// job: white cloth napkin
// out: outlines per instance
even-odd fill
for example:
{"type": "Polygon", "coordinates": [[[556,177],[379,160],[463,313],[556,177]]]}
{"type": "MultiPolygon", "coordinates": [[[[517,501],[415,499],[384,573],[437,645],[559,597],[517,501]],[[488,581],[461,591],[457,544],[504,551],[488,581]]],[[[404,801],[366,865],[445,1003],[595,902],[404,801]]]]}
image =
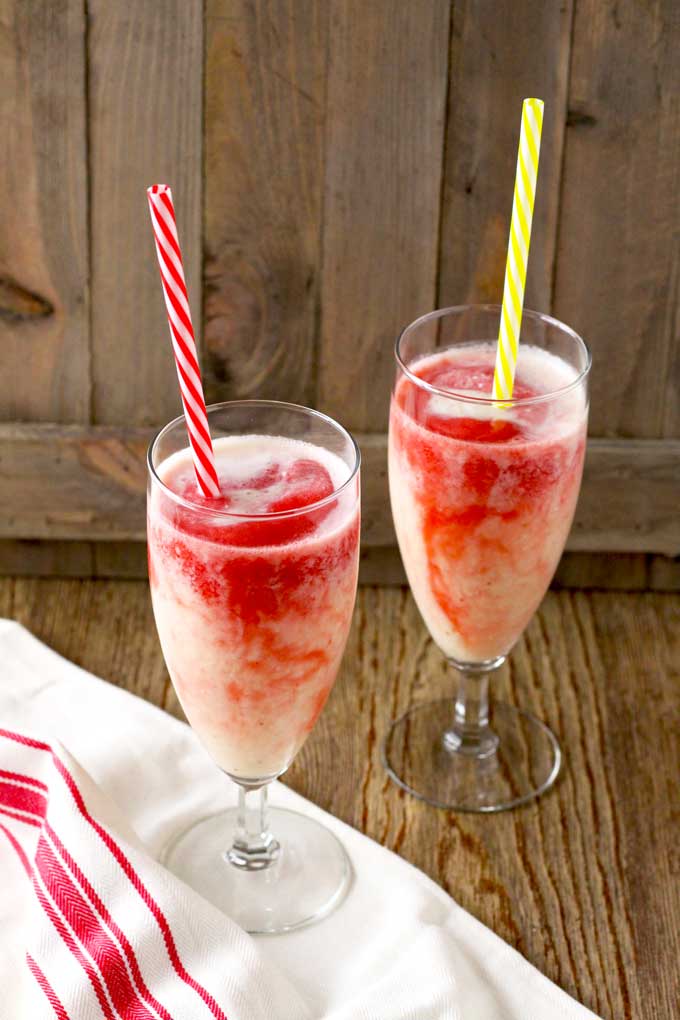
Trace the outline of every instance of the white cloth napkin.
{"type": "Polygon", "coordinates": [[[153,859],[172,834],[192,819],[222,806],[230,791],[188,727],[145,702],[91,676],[49,650],[16,623],[0,619],[0,1017],[4,1020],[170,1018],[253,1020],[581,1020],[595,1016],[566,995],[412,866],[277,783],[272,790],[272,802],[317,816],[339,836],[351,857],[355,878],[347,898],[333,914],[316,925],[286,935],[252,938],[153,859]]]}

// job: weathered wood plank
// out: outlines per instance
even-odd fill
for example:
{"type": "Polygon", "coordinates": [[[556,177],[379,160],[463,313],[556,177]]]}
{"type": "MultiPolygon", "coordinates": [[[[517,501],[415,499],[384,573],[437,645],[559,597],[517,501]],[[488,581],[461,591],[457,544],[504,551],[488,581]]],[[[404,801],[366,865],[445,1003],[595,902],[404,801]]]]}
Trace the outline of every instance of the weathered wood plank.
{"type": "MultiPolygon", "coordinates": [[[[145,452],[152,430],[40,425],[0,425],[0,469],[5,485],[5,497],[0,507],[0,538],[48,538],[126,541],[144,539],[145,452]]],[[[680,440],[590,440],[582,492],[568,548],[575,551],[656,552],[676,556],[680,550],[680,440]]],[[[362,450],[363,542],[365,547],[393,546],[394,539],[387,488],[386,436],[358,434],[357,438],[362,450]]]]}
{"type": "MultiPolygon", "coordinates": [[[[533,710],[554,728],[562,743],[566,764],[556,788],[531,806],[497,816],[475,817],[437,811],[406,796],[387,780],[380,761],[380,743],[391,720],[413,702],[452,694],[452,675],[427,635],[411,597],[403,589],[361,589],[341,674],[325,711],[284,780],[297,790],[424,870],[462,905],[519,950],[544,973],[599,1014],[623,1020],[655,1020],[676,1015],[680,951],[680,891],[675,820],[680,809],[677,775],[680,764],[675,722],[680,708],[680,604],[676,595],[550,593],[498,681],[498,696],[533,710]]],[[[79,665],[180,714],[163,662],[144,582],[21,581],[0,580],[0,616],[12,616],[79,665]]]]}
{"type": "MultiPolygon", "coordinates": [[[[35,577],[68,577],[122,579],[143,579],[147,577],[146,545],[143,541],[129,542],[109,541],[89,542],[73,540],[0,539],[0,576],[35,577]]],[[[680,559],[644,554],[566,552],[561,559],[552,586],[557,589],[640,591],[645,590],[665,592],[680,591],[680,559]]],[[[408,582],[397,546],[365,546],[360,554],[359,585],[402,586],[408,582]]]]}
{"type": "Polygon", "coordinates": [[[583,589],[598,589],[632,591],[646,590],[649,586],[648,567],[649,557],[644,553],[610,553],[606,554],[575,552],[569,552],[564,554],[559,564],[552,584],[554,588],[583,589]]]}
{"type": "Polygon", "coordinates": [[[200,324],[203,31],[202,4],[171,0],[160,3],[111,3],[106,0],[88,0],[89,113],[92,274],[93,421],[98,424],[158,425],[179,413],[180,405],[145,191],[148,185],[162,181],[172,186],[195,327],[200,324]]]}
{"type": "Polygon", "coordinates": [[[450,0],[396,4],[386,0],[346,0],[333,4],[329,51],[323,243],[323,268],[319,406],[354,429],[375,430],[385,429],[393,369],[392,346],[400,327],[434,306],[450,10],[450,0]]]}
{"type": "Polygon", "coordinates": [[[603,549],[629,552],[657,552],[672,556],[680,552],[680,519],[678,513],[680,502],[680,441],[674,440],[589,440],[583,483],[574,525],[568,544],[569,549],[581,551],[596,551],[603,549]]]}
{"type": "Polygon", "coordinates": [[[56,0],[47,4],[34,0],[4,0],[0,6],[2,41],[0,48],[0,119],[3,125],[3,181],[0,196],[0,418],[43,421],[88,422],[90,404],[89,321],[85,96],[86,92],[85,18],[82,0],[56,0]]]}
{"type": "MultiPolygon", "coordinates": [[[[662,432],[664,436],[680,437],[680,222],[676,229],[677,240],[673,262],[670,270],[668,312],[669,319],[668,328],[669,343],[668,352],[668,362],[666,368],[667,377],[664,395],[664,414],[662,432]]],[[[675,164],[680,177],[680,155],[675,164]]],[[[675,186],[676,195],[680,194],[680,180],[675,186]]],[[[680,130],[676,137],[680,142],[680,130]]]]}
{"type": "Polygon", "coordinates": [[[3,499],[0,508],[0,536],[11,538],[109,539],[139,539],[143,537],[146,476],[145,452],[152,434],[151,430],[98,427],[86,429],[76,426],[42,425],[1,425],[0,430],[0,470],[4,485],[3,499]]]}
{"type": "Polygon", "coordinates": [[[231,398],[266,397],[310,404],[315,386],[315,324],[319,285],[328,5],[309,0],[262,2],[243,0],[208,0],[206,7],[205,158],[206,169],[204,262],[205,312],[203,360],[207,399],[211,402],[231,398]]]}
{"type": "Polygon", "coordinates": [[[676,0],[651,0],[644,4],[611,0],[577,0],[575,13],[554,305],[556,314],[577,329],[592,346],[595,361],[592,376],[591,431],[594,435],[656,437],[680,428],[677,382],[677,347],[678,281],[678,177],[680,165],[680,106],[676,100],[680,89],[680,21],[676,0]]]}
{"type": "Polygon", "coordinates": [[[544,99],[545,106],[540,165],[526,294],[526,307],[550,312],[568,81],[572,0],[562,3],[518,3],[508,0],[492,3],[485,0],[470,0],[453,4],[447,132],[442,209],[438,307],[475,301],[501,303],[516,164],[522,99],[533,96],[544,99]]]}
{"type": "Polygon", "coordinates": [[[676,556],[675,558],[658,556],[650,557],[648,572],[648,587],[652,590],[680,592],[680,557],[676,556]]]}
{"type": "Polygon", "coordinates": [[[31,577],[142,579],[147,577],[147,556],[146,543],[141,541],[133,542],[102,541],[92,542],[73,540],[0,539],[0,576],[31,577]]]}
{"type": "MultiPolygon", "coordinates": [[[[614,873],[618,879],[601,917],[611,932],[621,907],[625,910],[617,950],[612,960],[623,988],[628,987],[631,1002],[626,1014],[613,1009],[612,1015],[673,1016],[680,1000],[680,927],[677,920],[680,893],[676,832],[680,806],[677,783],[672,779],[680,773],[680,743],[677,738],[680,709],[678,674],[680,647],[680,602],[676,596],[606,596],[598,593],[591,598],[573,595],[574,616],[592,685],[589,692],[569,677],[582,701],[581,713],[592,720],[591,738],[603,749],[601,764],[589,749],[591,775],[606,791],[606,803],[594,804],[590,823],[595,838],[590,848],[592,863],[597,861],[602,883],[607,882],[605,861],[612,858],[605,839],[610,828],[615,862],[614,873]],[[654,881],[649,883],[645,861],[653,861],[654,881]]],[[[587,747],[589,734],[583,731],[582,742],[587,747]]]]}
{"type": "Polygon", "coordinates": [[[93,544],[93,576],[105,578],[134,579],[147,578],[148,573],[147,547],[145,542],[99,542],[93,544]]]}
{"type": "Polygon", "coordinates": [[[95,574],[94,544],[86,541],[74,541],[23,539],[0,539],[0,576],[40,577],[91,577],[95,574]]]}
{"type": "Polygon", "coordinates": [[[406,575],[398,547],[396,545],[368,547],[364,544],[360,554],[359,583],[366,585],[407,585],[406,575]]]}

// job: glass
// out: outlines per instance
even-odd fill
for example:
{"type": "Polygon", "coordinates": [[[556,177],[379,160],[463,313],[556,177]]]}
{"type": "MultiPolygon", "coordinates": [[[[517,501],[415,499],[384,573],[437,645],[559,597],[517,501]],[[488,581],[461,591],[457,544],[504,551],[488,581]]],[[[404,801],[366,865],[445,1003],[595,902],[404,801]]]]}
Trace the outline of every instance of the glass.
{"type": "Polygon", "coordinates": [[[288,767],[314,725],[335,680],[351,622],[357,584],[360,518],[359,451],[352,437],[335,421],[306,407],[254,399],[209,406],[208,418],[226,498],[215,501],[198,495],[189,453],[184,418],[171,422],[153,439],[148,456],[147,522],[150,584],[156,625],[171,679],[189,722],[213,760],[238,786],[238,806],[201,820],[176,836],[161,858],[170,869],[250,932],[279,932],[299,927],[327,914],[341,899],[351,878],[348,857],[336,837],[316,821],[293,811],[267,808],[267,786],[288,767]]]}
{"type": "Polygon", "coordinates": [[[550,729],[529,713],[503,703],[488,704],[489,679],[501,667],[544,596],[564,548],[578,497],[586,443],[590,354],[584,342],[569,327],[545,315],[524,311],[514,398],[501,405],[490,398],[500,306],[464,306],[431,312],[408,326],[396,342],[397,369],[390,410],[389,471],[391,505],[400,550],[415,601],[431,635],[458,675],[456,697],[417,705],[392,724],[383,746],[383,760],[392,779],[407,791],[434,805],[470,812],[493,812],[518,805],[548,789],[557,777],[562,754],[550,729]]]}

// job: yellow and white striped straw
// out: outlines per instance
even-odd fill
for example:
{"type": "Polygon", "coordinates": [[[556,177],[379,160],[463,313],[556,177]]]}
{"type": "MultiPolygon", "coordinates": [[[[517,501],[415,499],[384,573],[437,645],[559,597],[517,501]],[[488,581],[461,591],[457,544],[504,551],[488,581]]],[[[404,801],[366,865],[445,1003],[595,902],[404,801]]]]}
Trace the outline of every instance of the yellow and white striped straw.
{"type": "Polygon", "coordinates": [[[525,286],[539,159],[544,103],[540,99],[530,98],[523,101],[519,146],[500,326],[493,384],[493,398],[500,401],[510,399],[512,395],[518,354],[525,286]]]}

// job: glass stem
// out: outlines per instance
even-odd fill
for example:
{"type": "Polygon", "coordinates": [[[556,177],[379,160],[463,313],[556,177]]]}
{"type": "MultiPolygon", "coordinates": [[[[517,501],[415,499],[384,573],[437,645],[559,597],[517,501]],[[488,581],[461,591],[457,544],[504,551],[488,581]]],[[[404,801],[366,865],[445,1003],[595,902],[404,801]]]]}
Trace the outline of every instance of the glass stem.
{"type": "Polygon", "coordinates": [[[453,726],[444,734],[444,743],[449,751],[475,758],[485,758],[496,752],[499,739],[489,726],[489,713],[488,688],[490,675],[504,663],[505,656],[500,657],[478,663],[469,663],[449,660],[458,672],[459,677],[458,688],[455,705],[453,726]]]}
{"type": "Polygon", "coordinates": [[[270,866],[279,855],[280,847],[268,827],[267,812],[267,785],[255,789],[238,785],[238,802],[236,827],[233,844],[225,854],[226,859],[235,866],[243,870],[262,870],[270,866]]]}

